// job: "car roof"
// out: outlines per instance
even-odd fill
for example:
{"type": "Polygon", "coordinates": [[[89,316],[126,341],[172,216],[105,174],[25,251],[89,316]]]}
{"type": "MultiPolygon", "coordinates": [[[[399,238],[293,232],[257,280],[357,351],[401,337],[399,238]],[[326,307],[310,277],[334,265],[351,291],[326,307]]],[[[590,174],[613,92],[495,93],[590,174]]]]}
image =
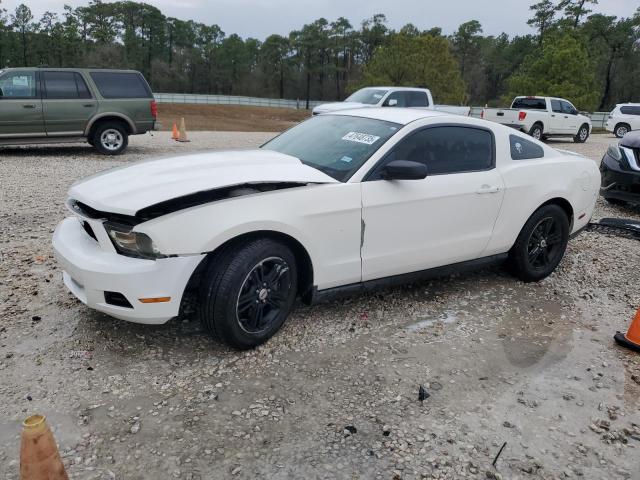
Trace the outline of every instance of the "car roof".
{"type": "Polygon", "coordinates": [[[390,86],[370,86],[368,87],[364,87],[360,90],[371,89],[383,89],[387,90],[406,91],[424,91],[429,90],[428,88],[420,87],[412,87],[390,86]]]}
{"type": "Polygon", "coordinates": [[[38,66],[36,67],[11,67],[3,69],[1,67],[0,70],[5,71],[67,71],[78,72],[82,71],[93,72],[108,72],[131,73],[141,73],[137,70],[125,69],[101,68],[83,67],[79,67],[75,68],[71,67],[54,67],[38,66]]]}
{"type": "Polygon", "coordinates": [[[358,117],[375,119],[405,125],[414,121],[427,118],[440,117],[457,117],[454,115],[431,110],[420,109],[385,107],[373,107],[371,108],[362,108],[341,110],[323,114],[323,116],[330,115],[337,115],[358,117]]]}

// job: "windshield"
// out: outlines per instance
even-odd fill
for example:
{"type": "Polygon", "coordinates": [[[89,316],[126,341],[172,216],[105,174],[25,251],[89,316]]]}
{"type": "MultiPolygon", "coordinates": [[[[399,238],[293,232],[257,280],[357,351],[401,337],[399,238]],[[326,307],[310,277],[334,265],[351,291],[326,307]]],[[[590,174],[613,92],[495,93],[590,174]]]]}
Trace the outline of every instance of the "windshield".
{"type": "Polygon", "coordinates": [[[357,91],[347,98],[345,101],[350,102],[355,102],[365,104],[373,105],[378,103],[384,96],[388,91],[379,89],[366,88],[357,91]]]}
{"type": "Polygon", "coordinates": [[[298,158],[305,164],[317,169],[341,182],[348,180],[390,137],[400,130],[401,125],[395,123],[366,118],[337,115],[324,115],[314,117],[294,127],[262,146],[262,148],[290,155],[298,158]]]}

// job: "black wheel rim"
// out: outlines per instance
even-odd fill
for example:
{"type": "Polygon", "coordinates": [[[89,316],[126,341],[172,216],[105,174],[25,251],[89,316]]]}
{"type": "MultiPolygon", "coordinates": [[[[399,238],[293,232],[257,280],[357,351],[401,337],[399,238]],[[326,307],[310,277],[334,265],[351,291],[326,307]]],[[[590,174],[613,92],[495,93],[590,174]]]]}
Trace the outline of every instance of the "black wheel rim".
{"type": "Polygon", "coordinates": [[[239,293],[236,305],[236,314],[239,324],[244,331],[251,334],[261,333],[269,329],[279,318],[281,313],[286,307],[289,301],[291,285],[290,269],[286,261],[279,257],[271,257],[263,260],[252,268],[245,279],[239,293]]]}
{"type": "Polygon", "coordinates": [[[532,231],[528,243],[528,259],[530,264],[534,269],[545,270],[556,261],[558,255],[561,250],[563,239],[561,227],[558,221],[551,217],[546,217],[540,221],[532,231]]]}

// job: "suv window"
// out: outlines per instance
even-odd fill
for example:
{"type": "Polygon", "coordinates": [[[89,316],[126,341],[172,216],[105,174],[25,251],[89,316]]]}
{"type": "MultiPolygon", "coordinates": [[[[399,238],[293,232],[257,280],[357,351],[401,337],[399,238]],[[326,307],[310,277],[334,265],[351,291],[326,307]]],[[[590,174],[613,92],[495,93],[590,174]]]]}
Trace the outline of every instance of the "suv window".
{"type": "Polygon", "coordinates": [[[523,160],[540,158],[544,158],[544,149],[539,145],[525,138],[515,135],[510,135],[511,158],[514,160],[523,160]]]}
{"type": "Polygon", "coordinates": [[[620,108],[620,112],[623,114],[628,115],[639,115],[640,117],[640,106],[624,106],[620,108]]]}
{"type": "Polygon", "coordinates": [[[406,160],[424,163],[427,167],[428,175],[450,174],[492,169],[494,165],[494,142],[492,133],[488,130],[473,127],[441,126],[427,128],[412,134],[401,141],[384,159],[376,169],[371,179],[381,179],[382,169],[387,163],[397,160],[406,160]]]}
{"type": "Polygon", "coordinates": [[[406,92],[407,102],[407,107],[429,107],[429,102],[428,97],[426,92],[420,91],[410,91],[406,92]]]}
{"type": "Polygon", "coordinates": [[[136,72],[91,72],[90,74],[102,96],[107,99],[122,98],[154,98],[148,86],[142,75],[136,72]]]}
{"type": "Polygon", "coordinates": [[[512,104],[512,108],[517,109],[532,109],[545,110],[547,109],[546,102],[544,98],[528,98],[524,97],[522,98],[516,98],[512,104]]]}
{"type": "Polygon", "coordinates": [[[17,71],[13,72],[9,71],[0,77],[0,88],[1,92],[0,99],[4,98],[9,99],[15,98],[18,99],[37,98],[38,92],[35,71],[17,71]]]}
{"type": "Polygon", "coordinates": [[[384,106],[407,107],[407,101],[406,96],[404,91],[397,91],[391,93],[384,102],[384,106]],[[389,105],[391,100],[396,100],[397,104],[393,105],[389,105]]]}
{"type": "Polygon", "coordinates": [[[570,114],[573,115],[578,114],[576,110],[569,102],[565,101],[561,101],[562,108],[562,112],[566,114],[570,114]]]}
{"type": "Polygon", "coordinates": [[[562,113],[563,111],[561,102],[558,100],[552,99],[551,102],[552,111],[556,113],[562,113]]]}
{"type": "Polygon", "coordinates": [[[80,74],[76,72],[58,71],[46,71],[42,73],[44,84],[44,97],[48,99],[82,99],[91,98],[91,95],[84,80],[80,74]]]}

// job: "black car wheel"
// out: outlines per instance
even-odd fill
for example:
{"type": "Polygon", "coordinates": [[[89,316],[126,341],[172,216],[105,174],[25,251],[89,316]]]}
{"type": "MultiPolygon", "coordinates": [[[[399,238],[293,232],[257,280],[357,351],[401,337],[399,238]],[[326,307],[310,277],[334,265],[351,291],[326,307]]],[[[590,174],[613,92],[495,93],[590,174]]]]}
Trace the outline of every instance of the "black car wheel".
{"type": "Polygon", "coordinates": [[[509,259],[513,272],[524,282],[538,281],[548,276],[554,271],[564,255],[569,237],[569,220],[563,209],[556,204],[543,206],[532,215],[523,228],[509,254],[509,259]]]}
{"type": "Polygon", "coordinates": [[[605,197],[605,199],[609,204],[617,206],[623,206],[627,205],[627,202],[623,200],[615,198],[609,198],[605,197]]]}
{"type": "Polygon", "coordinates": [[[107,155],[119,155],[128,147],[128,134],[126,128],[123,124],[116,122],[106,122],[97,126],[92,137],[92,145],[101,153],[107,155]]]}
{"type": "Polygon", "coordinates": [[[529,133],[530,136],[538,140],[542,140],[543,138],[543,129],[542,125],[538,124],[534,124],[530,130],[529,133]]]}
{"type": "Polygon", "coordinates": [[[577,143],[585,143],[589,136],[589,129],[588,125],[582,125],[574,138],[574,142],[577,143]]]}
{"type": "Polygon", "coordinates": [[[621,138],[625,136],[630,130],[630,129],[629,125],[625,124],[617,124],[615,128],[614,133],[617,138],[621,138]]]}
{"type": "Polygon", "coordinates": [[[295,256],[285,244],[269,239],[257,239],[235,246],[212,259],[203,283],[200,301],[200,319],[205,328],[215,337],[236,349],[245,349],[252,348],[265,342],[279,330],[291,311],[297,294],[297,270],[295,256]]]}

